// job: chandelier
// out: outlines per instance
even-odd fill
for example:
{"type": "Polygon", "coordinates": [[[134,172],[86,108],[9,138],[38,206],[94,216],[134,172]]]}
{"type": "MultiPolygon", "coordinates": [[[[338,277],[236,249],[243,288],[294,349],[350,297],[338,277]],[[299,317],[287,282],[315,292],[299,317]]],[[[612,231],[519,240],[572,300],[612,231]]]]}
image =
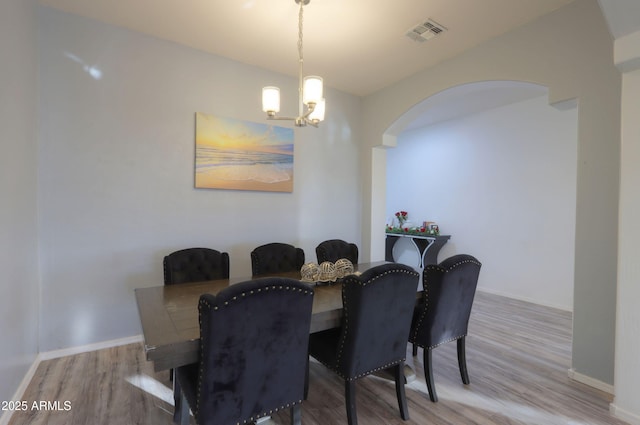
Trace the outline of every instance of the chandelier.
{"type": "Polygon", "coordinates": [[[281,117],[276,115],[280,110],[280,90],[278,87],[268,86],[263,88],[262,95],[262,99],[263,111],[267,113],[267,119],[276,120],[293,120],[296,126],[303,127],[308,124],[318,128],[318,123],[324,120],[325,104],[325,100],[323,97],[323,81],[321,77],[315,76],[311,76],[303,77],[303,6],[308,4],[311,0],[295,0],[296,3],[300,5],[299,14],[298,50],[299,58],[299,109],[297,117],[281,117]]]}

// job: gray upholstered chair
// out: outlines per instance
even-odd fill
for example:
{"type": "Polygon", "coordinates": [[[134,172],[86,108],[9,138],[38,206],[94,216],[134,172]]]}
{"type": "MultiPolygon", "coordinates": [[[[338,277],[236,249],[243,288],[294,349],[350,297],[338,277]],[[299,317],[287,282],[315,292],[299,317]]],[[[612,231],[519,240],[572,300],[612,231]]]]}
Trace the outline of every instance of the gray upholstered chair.
{"type": "Polygon", "coordinates": [[[281,243],[269,243],[256,248],[251,252],[252,276],[257,276],[278,273],[282,272],[299,271],[304,264],[305,260],[305,256],[304,252],[301,248],[297,248],[289,244],[281,243]]]}
{"type": "Polygon", "coordinates": [[[357,245],[338,239],[333,239],[329,240],[325,240],[316,247],[316,253],[318,264],[326,261],[335,262],[339,259],[345,258],[351,261],[354,265],[358,263],[358,249],[357,245]]]}
{"type": "Polygon", "coordinates": [[[348,421],[349,425],[357,425],[355,391],[355,381],[379,370],[391,369],[395,380],[396,394],[401,416],[406,421],[409,416],[405,395],[404,363],[406,356],[406,345],[418,288],[419,274],[406,265],[391,263],[369,269],[360,275],[348,275],[342,283],[343,315],[341,327],[311,334],[309,338],[309,354],[345,380],[345,396],[348,421]]]}
{"type": "Polygon", "coordinates": [[[167,285],[172,284],[203,281],[219,279],[229,278],[229,257],[228,253],[206,248],[189,248],[176,251],[164,257],[163,265],[164,273],[164,283],[167,285]]]}
{"type": "Polygon", "coordinates": [[[308,340],[314,292],[311,287],[297,280],[273,277],[253,280],[232,285],[215,295],[205,293],[199,299],[200,354],[198,363],[175,369],[175,394],[176,406],[173,419],[184,424],[189,424],[189,405],[193,413],[197,424],[204,425],[246,424],[283,409],[291,409],[292,424],[301,424],[301,410],[300,405],[304,398],[308,371],[308,340]]]}
{"type": "Polygon", "coordinates": [[[448,258],[437,265],[427,265],[423,272],[423,284],[424,290],[422,300],[415,309],[409,340],[413,345],[413,356],[417,355],[417,346],[424,348],[423,363],[426,382],[431,402],[438,402],[433,378],[432,361],[432,352],[436,347],[451,341],[457,341],[457,351],[459,368],[462,380],[465,385],[470,384],[466,362],[465,344],[469,320],[478,280],[481,264],[477,259],[470,255],[460,254],[448,258]]]}

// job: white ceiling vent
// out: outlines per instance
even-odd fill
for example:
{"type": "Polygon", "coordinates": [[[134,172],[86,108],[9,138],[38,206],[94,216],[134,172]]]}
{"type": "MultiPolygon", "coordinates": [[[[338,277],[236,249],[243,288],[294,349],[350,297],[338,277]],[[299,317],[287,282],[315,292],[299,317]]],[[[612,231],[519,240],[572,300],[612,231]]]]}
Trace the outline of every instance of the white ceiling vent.
{"type": "Polygon", "coordinates": [[[430,19],[427,19],[426,21],[415,26],[411,28],[406,32],[406,36],[415,41],[419,42],[423,42],[428,40],[442,33],[447,30],[446,28],[441,25],[430,19]]]}

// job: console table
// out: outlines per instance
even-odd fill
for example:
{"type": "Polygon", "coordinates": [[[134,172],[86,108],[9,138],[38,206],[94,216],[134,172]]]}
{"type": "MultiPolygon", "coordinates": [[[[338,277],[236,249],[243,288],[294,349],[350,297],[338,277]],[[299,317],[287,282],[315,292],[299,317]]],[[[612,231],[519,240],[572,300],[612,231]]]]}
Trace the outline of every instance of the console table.
{"type": "Polygon", "coordinates": [[[396,242],[401,238],[409,238],[420,254],[420,268],[424,268],[425,265],[433,264],[437,264],[437,257],[439,252],[443,245],[447,243],[451,236],[449,235],[427,235],[423,236],[407,234],[386,233],[385,252],[385,261],[395,261],[393,257],[393,248],[396,242]]]}

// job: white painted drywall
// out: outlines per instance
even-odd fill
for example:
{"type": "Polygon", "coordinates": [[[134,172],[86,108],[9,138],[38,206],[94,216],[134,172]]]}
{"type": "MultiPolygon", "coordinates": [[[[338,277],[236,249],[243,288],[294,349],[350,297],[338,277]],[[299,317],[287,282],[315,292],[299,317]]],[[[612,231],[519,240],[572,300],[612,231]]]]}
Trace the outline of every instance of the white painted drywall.
{"type": "Polygon", "coordinates": [[[232,276],[250,276],[250,251],[260,244],[279,241],[303,247],[309,260],[315,260],[315,246],[324,239],[340,238],[360,244],[361,191],[358,153],[360,113],[360,99],[328,88],[327,93],[327,119],[320,128],[295,129],[294,193],[279,193],[194,189],[194,123],[196,111],[258,122],[267,122],[261,108],[261,87],[275,84],[283,90],[282,111],[284,115],[297,111],[297,80],[119,28],[43,7],[39,23],[41,49],[40,62],[40,176],[39,195],[42,230],[40,239],[42,255],[42,318],[41,347],[43,351],[88,344],[138,334],[140,329],[133,288],[162,284],[162,257],[175,250],[199,245],[230,252],[232,276]]]}
{"type": "MultiPolygon", "coordinates": [[[[371,147],[361,150],[365,197],[363,205],[365,211],[380,202],[373,198],[386,198],[384,188],[373,187],[374,176],[380,166],[371,149],[386,144],[405,129],[397,125],[405,113],[424,100],[443,90],[463,84],[484,81],[517,81],[535,83],[549,88],[550,104],[576,99],[578,107],[578,152],[577,169],[574,307],[572,366],[575,372],[609,385],[613,384],[617,263],[617,243],[620,155],[620,98],[621,76],[613,64],[613,41],[596,0],[574,2],[515,30],[482,44],[447,61],[423,71],[365,98],[363,104],[364,139],[371,147]]],[[[363,222],[363,254],[365,258],[384,258],[384,228],[386,210],[372,211],[371,221],[363,222]]]]}
{"type": "MultiPolygon", "coordinates": [[[[640,239],[640,170],[638,166],[640,162],[640,93],[640,70],[636,69],[623,74],[622,107],[622,135],[620,203],[619,249],[616,336],[615,390],[615,398],[612,405],[615,414],[635,425],[640,424],[640,311],[637,306],[640,300],[640,267],[638,243],[640,239]]],[[[640,47],[636,43],[635,58],[640,60],[640,47]]],[[[640,36],[640,32],[635,35],[640,36]]]]}
{"type": "MultiPolygon", "coordinates": [[[[0,147],[0,260],[0,362],[0,401],[10,401],[38,353],[38,295],[37,192],[37,87],[36,0],[3,0],[0,4],[0,147]]],[[[6,413],[0,410],[0,416],[6,413]]]]}

